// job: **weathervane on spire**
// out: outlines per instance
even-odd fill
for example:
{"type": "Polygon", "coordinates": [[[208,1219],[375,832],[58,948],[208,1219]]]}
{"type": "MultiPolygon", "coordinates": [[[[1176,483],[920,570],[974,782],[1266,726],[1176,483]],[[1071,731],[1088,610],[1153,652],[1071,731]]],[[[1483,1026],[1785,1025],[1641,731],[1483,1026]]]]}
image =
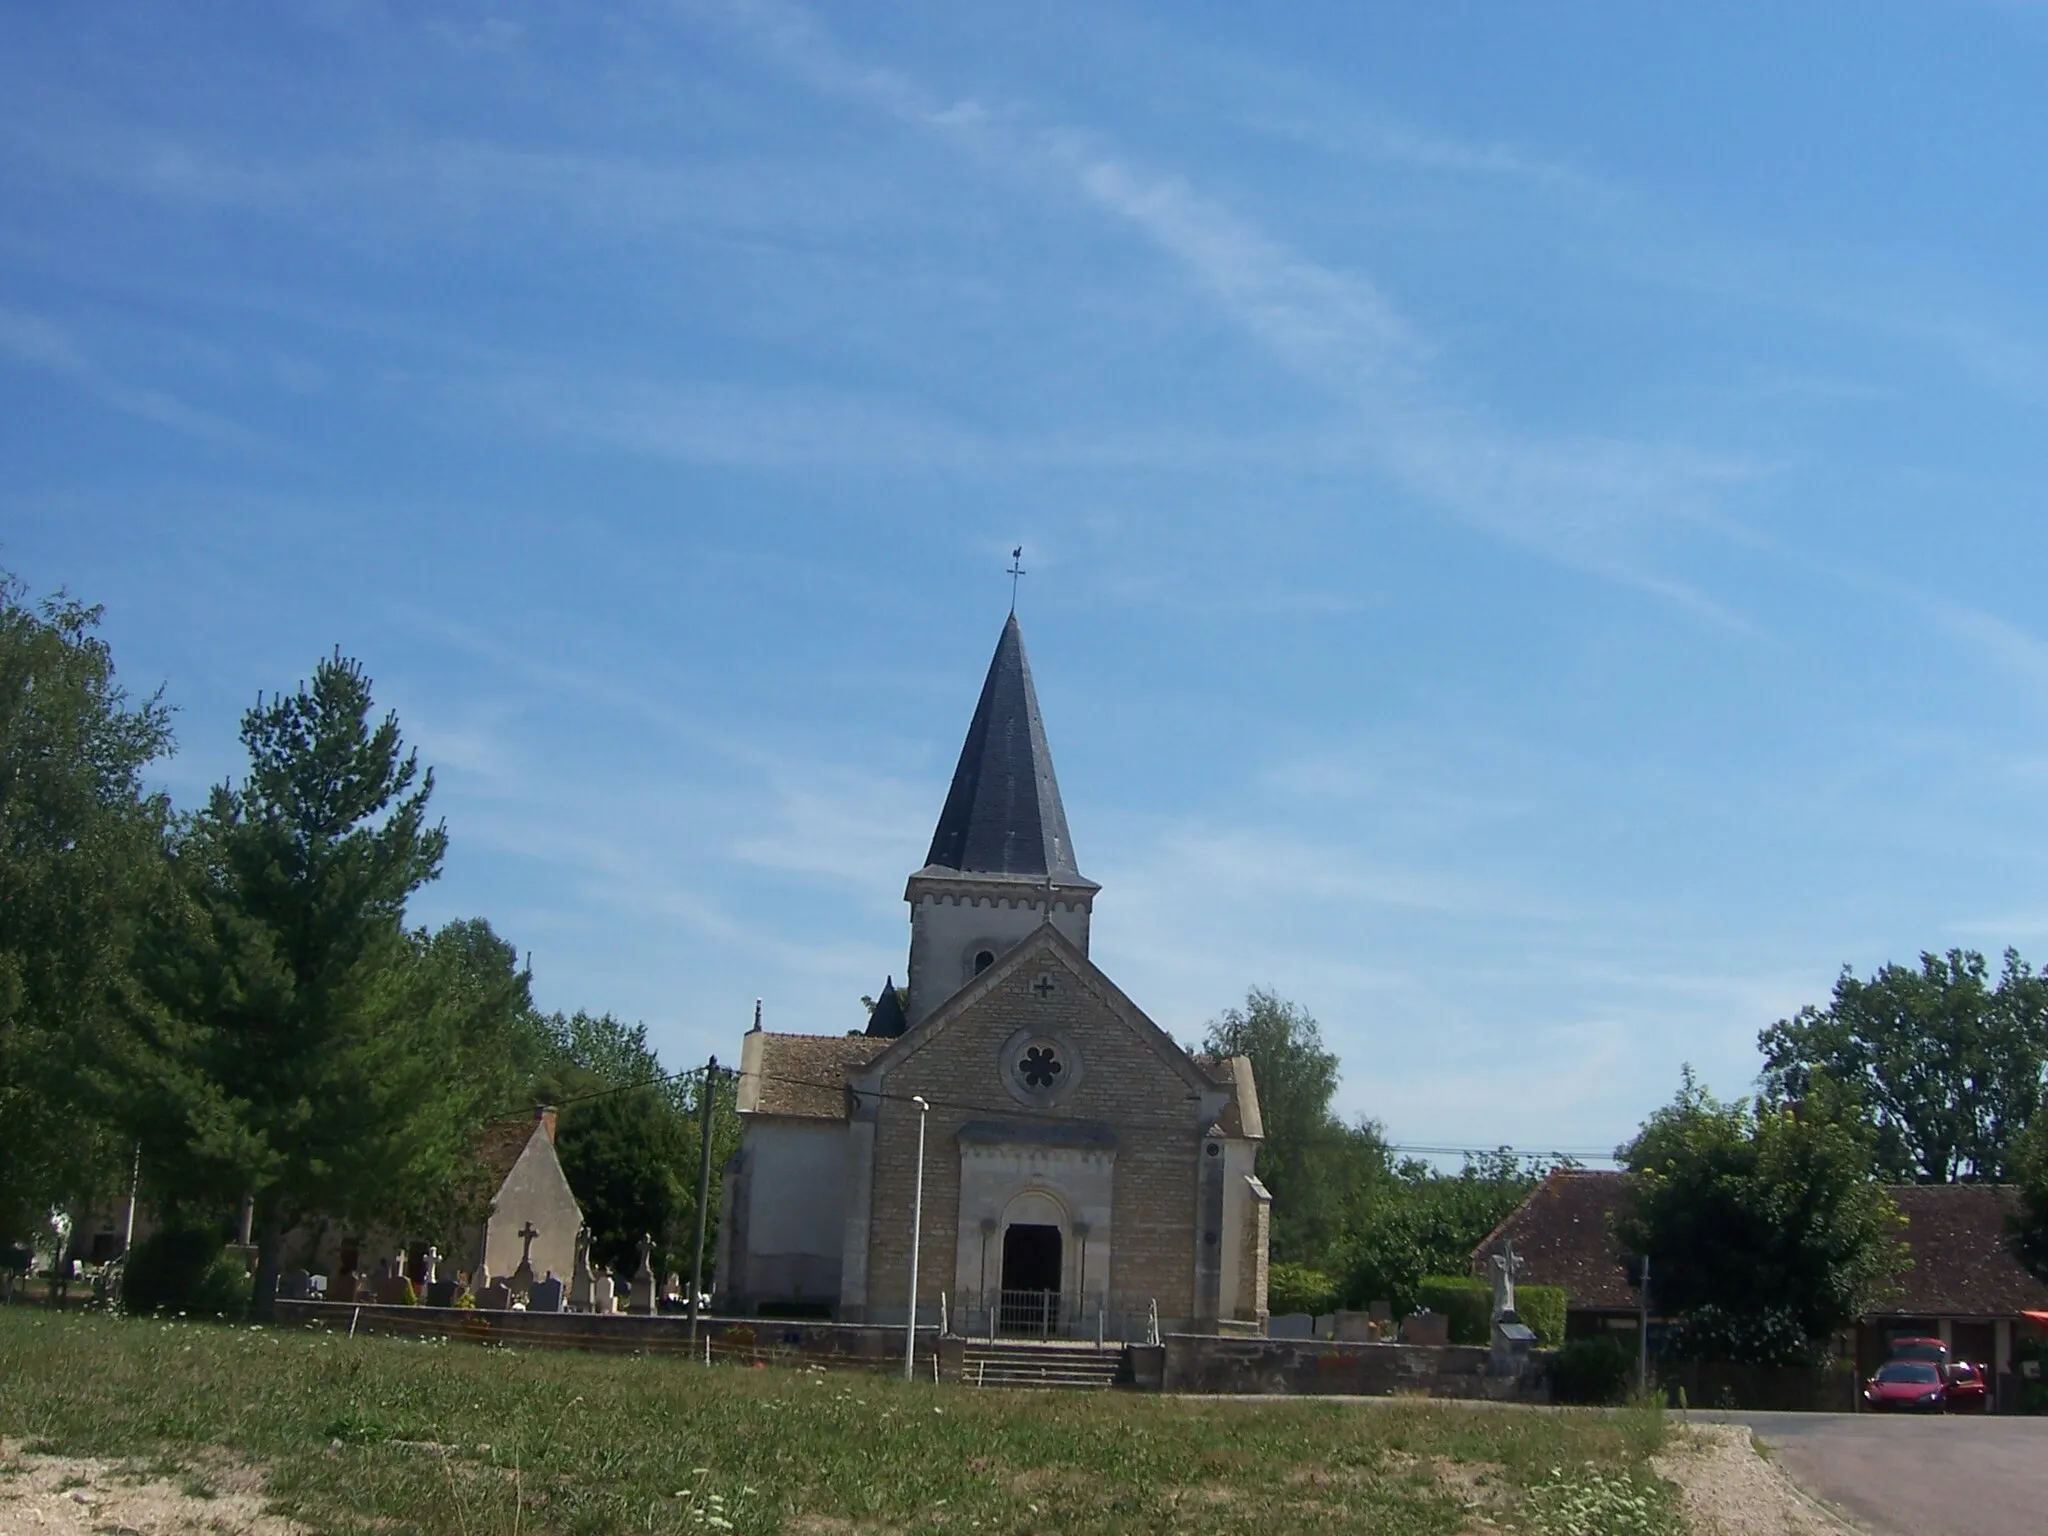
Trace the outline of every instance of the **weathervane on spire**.
{"type": "Polygon", "coordinates": [[[1028,574],[1021,565],[1022,545],[1013,548],[1013,563],[1008,572],[1013,578],[1012,602],[1010,612],[1014,616],[1018,591],[1018,582],[1022,575],[1028,574]]]}

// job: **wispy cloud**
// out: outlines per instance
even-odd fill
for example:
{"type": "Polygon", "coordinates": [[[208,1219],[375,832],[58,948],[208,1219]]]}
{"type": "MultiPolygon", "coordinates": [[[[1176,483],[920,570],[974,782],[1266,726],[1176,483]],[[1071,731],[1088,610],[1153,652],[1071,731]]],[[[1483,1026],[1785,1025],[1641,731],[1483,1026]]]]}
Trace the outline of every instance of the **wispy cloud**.
{"type": "Polygon", "coordinates": [[[259,437],[237,422],[189,405],[164,391],[128,384],[97,364],[69,332],[38,316],[0,309],[0,354],[19,364],[60,377],[105,404],[134,417],[218,445],[246,449],[262,447],[259,437]]]}
{"type": "Polygon", "coordinates": [[[1038,125],[1024,108],[948,98],[900,71],[848,57],[811,14],[794,6],[743,0],[732,11],[788,71],[821,91],[876,111],[1010,174],[1033,180],[1048,177],[1138,233],[1188,275],[1196,289],[1278,361],[1325,386],[1350,407],[1360,449],[1421,503],[1554,559],[1671,601],[1715,623],[1746,631],[1747,622],[1685,582],[1659,570],[1633,546],[1644,529],[1683,520],[1710,527],[1716,494],[1762,471],[1742,456],[1706,452],[1686,444],[1542,434],[1505,425],[1453,386],[1436,347],[1366,275],[1316,262],[1199,191],[1186,175],[1148,170],[1089,130],[1067,124],[1038,125]]]}

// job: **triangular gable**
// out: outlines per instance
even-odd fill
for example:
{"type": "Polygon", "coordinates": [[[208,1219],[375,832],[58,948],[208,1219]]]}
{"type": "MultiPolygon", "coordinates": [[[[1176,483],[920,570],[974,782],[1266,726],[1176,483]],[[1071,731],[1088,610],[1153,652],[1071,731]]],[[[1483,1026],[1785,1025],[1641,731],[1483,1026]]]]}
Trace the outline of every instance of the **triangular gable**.
{"type": "Polygon", "coordinates": [[[490,1209],[495,1216],[509,1189],[517,1185],[530,1189],[539,1186],[553,1186],[566,1193],[577,1211],[579,1227],[582,1220],[582,1209],[561,1165],[554,1141],[543,1125],[536,1122],[525,1144],[493,1195],[490,1209]]]}
{"type": "Polygon", "coordinates": [[[1228,1102],[1232,1090],[1209,1076],[1168,1033],[1151,1020],[1087,955],[1048,921],[891,1043],[862,1073],[849,1075],[850,1086],[863,1087],[908,1059],[1016,973],[1046,956],[1056,959],[1116,1017],[1152,1048],[1160,1060],[1202,1097],[1228,1102]]]}

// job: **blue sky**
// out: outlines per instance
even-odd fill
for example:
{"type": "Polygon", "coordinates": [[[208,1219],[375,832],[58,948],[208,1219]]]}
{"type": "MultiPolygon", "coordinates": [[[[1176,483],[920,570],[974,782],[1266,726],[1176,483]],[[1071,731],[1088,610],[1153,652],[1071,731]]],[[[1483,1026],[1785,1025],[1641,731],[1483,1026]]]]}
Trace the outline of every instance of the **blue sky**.
{"type": "Polygon", "coordinates": [[[1022,615],[1082,869],[1101,882],[1094,955],[1159,1022],[1184,1038],[1255,984],[1309,1006],[1346,1064],[1340,1105],[1410,1144],[1609,1148],[1672,1092],[1685,1060],[1724,1093],[1751,1081],[1756,1031],[1857,969],[1951,944],[2048,956],[2048,628],[2038,595],[2047,549],[2047,8],[2022,4],[1233,6],[327,4],[5,7],[0,27],[0,565],[102,603],[125,677],[181,709],[168,785],[185,804],[238,767],[238,713],[336,645],[361,658],[436,772],[453,850],[420,918],[482,914],[532,955],[540,1000],[645,1019],[669,1061],[733,1054],[758,994],[773,1028],[839,1031],[906,951],[902,880],[920,862],[1025,545],[1022,615]]]}

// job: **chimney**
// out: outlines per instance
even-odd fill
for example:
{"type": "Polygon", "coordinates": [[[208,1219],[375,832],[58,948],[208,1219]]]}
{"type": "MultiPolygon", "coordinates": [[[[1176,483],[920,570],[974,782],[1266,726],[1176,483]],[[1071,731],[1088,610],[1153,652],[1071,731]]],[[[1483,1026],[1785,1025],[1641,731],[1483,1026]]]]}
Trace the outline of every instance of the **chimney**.
{"type": "Polygon", "coordinates": [[[544,1130],[551,1144],[556,1141],[557,1109],[551,1105],[536,1106],[535,1119],[544,1130]]]}

